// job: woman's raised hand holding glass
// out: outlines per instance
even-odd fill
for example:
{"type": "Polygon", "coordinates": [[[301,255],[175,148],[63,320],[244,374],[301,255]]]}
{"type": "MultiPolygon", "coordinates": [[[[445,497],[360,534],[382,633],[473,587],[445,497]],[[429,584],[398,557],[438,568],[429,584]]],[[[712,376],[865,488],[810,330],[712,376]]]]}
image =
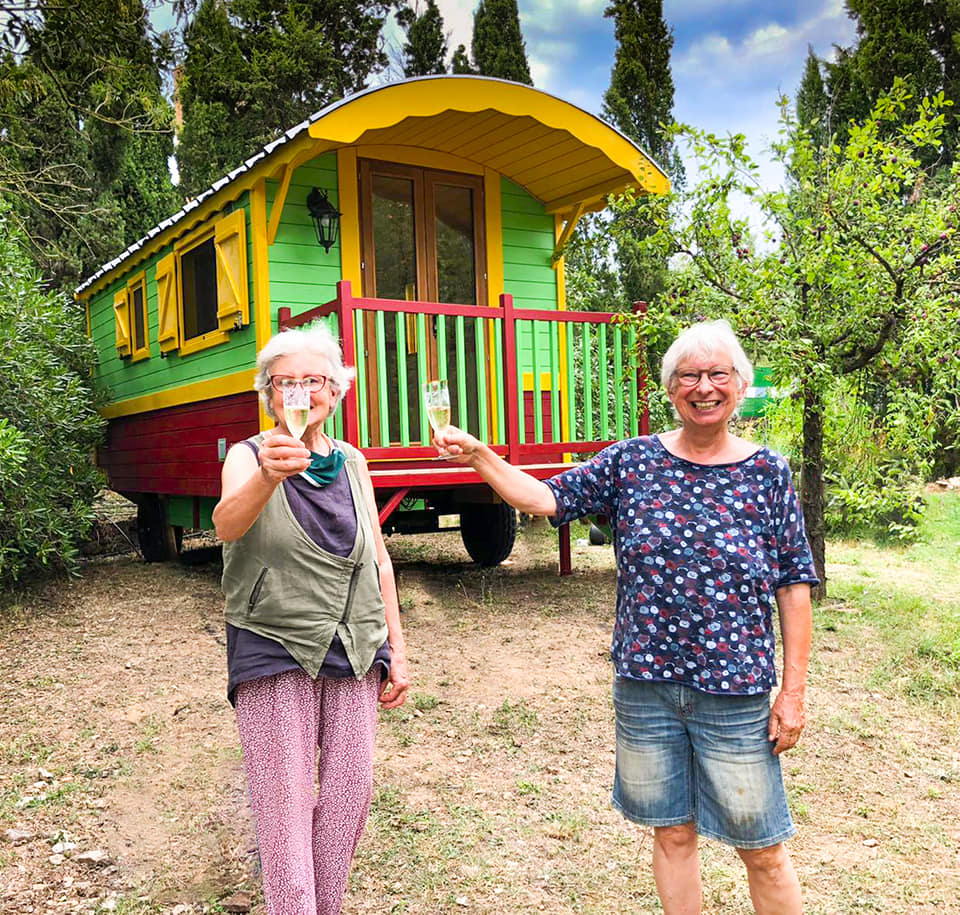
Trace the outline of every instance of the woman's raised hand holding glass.
{"type": "MultiPolygon", "coordinates": [[[[445,379],[430,381],[424,384],[424,396],[428,419],[435,435],[450,425],[451,410],[449,390],[448,385],[445,379]]],[[[444,453],[440,453],[441,459],[449,456],[444,453]]]]}
{"type": "Polygon", "coordinates": [[[284,418],[287,429],[292,437],[301,439],[307,427],[310,409],[310,391],[307,386],[300,384],[290,384],[282,387],[284,418]]]}

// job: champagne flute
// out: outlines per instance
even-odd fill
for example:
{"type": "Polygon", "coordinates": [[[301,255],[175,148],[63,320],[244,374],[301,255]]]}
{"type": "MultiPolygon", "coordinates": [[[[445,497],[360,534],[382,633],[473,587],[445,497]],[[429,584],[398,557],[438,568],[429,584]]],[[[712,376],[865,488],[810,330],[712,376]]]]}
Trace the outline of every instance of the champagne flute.
{"type": "MultiPolygon", "coordinates": [[[[430,381],[424,384],[424,395],[428,419],[435,435],[450,425],[451,408],[448,385],[445,379],[430,381]]],[[[441,453],[440,457],[449,457],[446,453],[441,453]]]]}
{"type": "Polygon", "coordinates": [[[301,384],[293,384],[283,387],[283,402],[285,423],[291,436],[301,440],[308,424],[310,408],[310,391],[301,384]]]}

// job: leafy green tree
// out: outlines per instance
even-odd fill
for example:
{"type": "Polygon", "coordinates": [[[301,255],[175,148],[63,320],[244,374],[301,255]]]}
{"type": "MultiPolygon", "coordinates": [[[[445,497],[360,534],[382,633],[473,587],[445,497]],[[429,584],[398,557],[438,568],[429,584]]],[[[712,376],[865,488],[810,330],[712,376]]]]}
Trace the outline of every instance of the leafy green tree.
{"type": "Polygon", "coordinates": [[[520,24],[517,0],[480,0],[474,15],[473,25],[472,52],[474,71],[482,75],[499,78],[529,85],[533,85],[520,24]]]}
{"type": "Polygon", "coordinates": [[[142,235],[179,206],[179,198],[171,182],[167,161],[172,152],[172,109],[162,94],[161,70],[167,59],[167,42],[151,32],[142,0],[86,0],[73,4],[44,0],[13,10],[4,25],[2,44],[9,48],[0,59],[0,125],[6,141],[0,151],[0,187],[12,206],[12,217],[25,233],[39,267],[55,286],[69,284],[142,235]]]}
{"type": "MultiPolygon", "coordinates": [[[[954,0],[929,0],[905,3],[900,0],[846,0],[847,11],[856,24],[858,42],[850,48],[837,48],[834,60],[821,62],[825,75],[825,86],[828,102],[823,114],[822,130],[843,144],[849,121],[860,121],[868,117],[880,94],[890,89],[895,78],[901,78],[917,100],[943,91],[946,99],[960,101],[960,5],[954,0]]],[[[948,109],[940,154],[946,163],[952,160],[958,140],[957,112],[948,109]]],[[[800,120],[808,124],[807,116],[800,120]]]]}
{"type": "Polygon", "coordinates": [[[856,377],[887,379],[889,396],[875,406],[893,426],[906,415],[902,401],[914,399],[926,405],[927,426],[939,410],[949,413],[956,428],[957,398],[935,400],[960,378],[956,277],[960,268],[956,214],[959,168],[945,178],[927,164],[929,151],[941,145],[944,120],[942,96],[917,103],[899,81],[888,95],[881,96],[870,118],[850,128],[847,146],[832,144],[820,151],[783,102],[781,139],[773,150],[789,176],[786,188],[765,190],[739,135],[725,140],[687,128],[681,129],[704,170],[701,182],[657,205],[658,232],[648,243],[686,263],[670,275],[670,285],[650,313],[646,331],[663,334],[665,328],[706,315],[725,315],[773,368],[780,385],[790,388],[801,415],[800,494],[819,572],[824,570],[825,508],[825,426],[829,396],[839,384],[856,377]],[[755,239],[746,217],[736,215],[732,195],[746,195],[758,207],[769,228],[766,240],[755,239]]]}
{"type": "Polygon", "coordinates": [[[407,6],[400,9],[396,16],[398,24],[404,29],[407,40],[403,48],[404,64],[404,76],[409,77],[446,73],[447,44],[443,29],[443,20],[434,0],[426,0],[426,9],[420,14],[414,6],[407,6]]]}
{"type": "Polygon", "coordinates": [[[102,484],[100,473],[91,465],[91,452],[100,440],[104,421],[98,416],[89,368],[97,356],[85,333],[83,311],[60,294],[44,290],[43,283],[5,209],[0,209],[0,380],[5,394],[0,412],[0,587],[27,581],[30,575],[74,568],[78,543],[88,533],[93,499],[102,484]]]}
{"type": "Polygon", "coordinates": [[[183,111],[183,125],[177,155],[184,192],[194,196],[286,130],[333,101],[363,89],[371,73],[387,64],[380,33],[386,16],[395,3],[390,0],[202,0],[184,30],[184,56],[178,79],[178,95],[183,111]]]}

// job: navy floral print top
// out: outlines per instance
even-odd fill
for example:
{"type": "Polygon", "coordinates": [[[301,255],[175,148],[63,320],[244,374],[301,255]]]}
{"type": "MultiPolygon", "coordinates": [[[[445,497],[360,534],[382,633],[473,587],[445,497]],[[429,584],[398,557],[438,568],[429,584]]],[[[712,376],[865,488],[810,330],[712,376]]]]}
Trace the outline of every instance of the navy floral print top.
{"type": "Polygon", "coordinates": [[[730,464],[698,465],[669,453],[655,435],[617,442],[585,463],[546,481],[555,495],[559,511],[552,521],[555,526],[589,514],[605,514],[613,529],[618,581],[616,615],[611,653],[617,675],[631,679],[679,682],[708,693],[750,695],[769,691],[776,682],[773,619],[776,589],[793,583],[818,582],[800,508],[785,458],[763,447],[745,460],[730,464]]]}

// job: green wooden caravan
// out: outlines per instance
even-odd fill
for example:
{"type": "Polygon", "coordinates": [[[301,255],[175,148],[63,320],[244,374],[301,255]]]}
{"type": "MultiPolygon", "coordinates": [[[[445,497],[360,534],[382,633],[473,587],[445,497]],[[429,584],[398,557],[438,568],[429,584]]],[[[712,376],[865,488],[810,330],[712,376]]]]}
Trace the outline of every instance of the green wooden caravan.
{"type": "Polygon", "coordinates": [[[78,290],[99,355],[98,376],[109,394],[107,438],[97,457],[113,488],[136,502],[142,549],[148,560],[173,555],[182,529],[210,527],[226,448],[270,425],[252,388],[256,352],[279,329],[319,320],[331,323],[358,378],[328,430],[362,449],[370,464],[385,533],[437,530],[442,516],[459,515],[461,535],[472,558],[487,565],[503,561],[512,546],[516,519],[471,470],[435,460],[421,391],[428,378],[448,379],[455,422],[491,443],[503,457],[542,479],[615,439],[639,432],[642,422],[635,340],[610,314],[568,312],[565,305],[563,247],[582,214],[605,207],[607,196],[624,190],[665,193],[669,183],[660,168],[632,142],[592,114],[531,87],[482,77],[444,76],[414,79],[371,89],[332,104],[271,143],[84,281],[78,290]]]}

